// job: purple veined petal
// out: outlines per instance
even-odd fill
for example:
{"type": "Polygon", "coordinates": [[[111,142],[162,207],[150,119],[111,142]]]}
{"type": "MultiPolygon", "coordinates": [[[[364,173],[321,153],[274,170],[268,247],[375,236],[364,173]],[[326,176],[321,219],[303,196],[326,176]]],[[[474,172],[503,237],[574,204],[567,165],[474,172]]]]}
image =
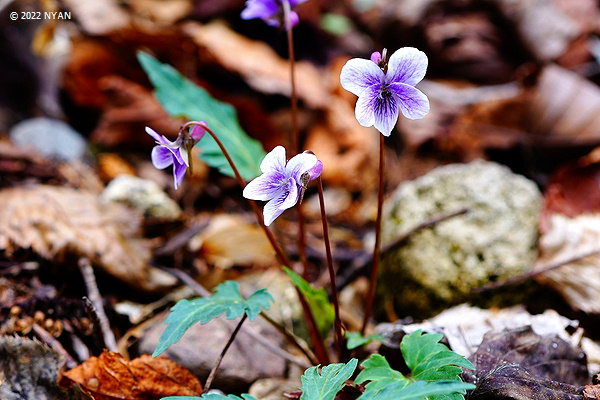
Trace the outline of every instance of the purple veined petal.
{"type": "Polygon", "coordinates": [[[293,178],[289,178],[286,187],[287,196],[284,200],[279,207],[284,210],[293,207],[298,201],[299,197],[299,193],[297,181],[293,178]]]}
{"type": "Polygon", "coordinates": [[[296,182],[301,183],[301,175],[313,168],[317,162],[317,158],[314,154],[306,153],[301,153],[291,158],[288,162],[285,168],[285,176],[289,178],[293,178],[296,182]]]}
{"type": "MultiPolygon", "coordinates": [[[[167,147],[172,152],[173,156],[178,163],[186,165],[186,167],[188,166],[187,162],[184,159],[184,155],[181,154],[182,147],[173,148],[167,147]]],[[[187,159],[187,154],[185,156],[187,159]]]]}
{"type": "Polygon", "coordinates": [[[246,3],[246,7],[241,14],[241,18],[246,20],[255,18],[268,19],[274,16],[278,11],[278,7],[275,0],[248,0],[246,3]]]}
{"type": "Polygon", "coordinates": [[[173,154],[170,149],[167,148],[160,145],[157,145],[152,149],[151,156],[152,163],[155,168],[159,169],[163,169],[174,163],[173,162],[173,154]]]}
{"type": "Polygon", "coordinates": [[[360,97],[369,88],[383,83],[385,77],[383,71],[374,63],[369,60],[356,58],[348,61],[343,67],[340,76],[340,81],[343,88],[360,97]]]}
{"type": "Polygon", "coordinates": [[[282,214],[286,210],[280,207],[288,196],[289,192],[285,186],[283,186],[274,198],[267,202],[263,209],[264,218],[264,222],[266,226],[270,226],[274,220],[282,214]]]}
{"type": "Polygon", "coordinates": [[[176,142],[172,142],[167,139],[163,135],[159,135],[159,134],[149,127],[145,127],[145,129],[146,133],[153,137],[157,143],[165,146],[168,147],[176,146],[176,142]]]}
{"type": "Polygon", "coordinates": [[[394,83],[389,85],[389,90],[393,91],[398,100],[400,109],[405,117],[409,119],[419,119],[424,117],[430,110],[430,105],[427,96],[419,90],[411,86],[400,83],[394,83]]]}
{"type": "Polygon", "coordinates": [[[388,89],[382,93],[382,95],[377,98],[375,107],[374,116],[375,120],[374,124],[375,128],[381,132],[385,137],[390,136],[392,130],[396,124],[398,119],[398,110],[399,102],[394,92],[388,89]]]}
{"type": "Polygon", "coordinates": [[[375,109],[379,95],[379,91],[380,87],[379,84],[371,87],[361,96],[358,99],[356,103],[355,116],[358,122],[363,126],[368,127],[372,126],[375,122],[375,109]]]}
{"type": "Polygon", "coordinates": [[[428,64],[428,59],[425,53],[415,48],[409,47],[405,47],[399,49],[392,54],[388,63],[388,68],[386,76],[386,83],[402,83],[413,86],[420,82],[425,76],[428,64]]]}
{"type": "Polygon", "coordinates": [[[174,188],[177,190],[180,185],[182,184],[187,168],[188,167],[184,164],[176,162],[174,162],[173,172],[174,178],[174,188]]]}
{"type": "Polygon", "coordinates": [[[282,172],[285,170],[286,158],[286,152],[284,146],[277,146],[269,152],[264,158],[260,165],[261,172],[266,173],[272,171],[278,171],[282,172]]]}
{"type": "Polygon", "coordinates": [[[261,175],[250,182],[246,185],[243,191],[243,197],[248,199],[264,201],[270,200],[277,196],[282,187],[285,186],[285,177],[281,171],[271,171],[261,175]]]}

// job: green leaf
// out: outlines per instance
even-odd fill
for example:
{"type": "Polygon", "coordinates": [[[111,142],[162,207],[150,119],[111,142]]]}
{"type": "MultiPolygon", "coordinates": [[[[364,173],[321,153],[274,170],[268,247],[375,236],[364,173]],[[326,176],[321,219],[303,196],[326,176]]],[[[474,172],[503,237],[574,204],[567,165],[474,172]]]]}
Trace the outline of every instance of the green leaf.
{"type": "MultiPolygon", "coordinates": [[[[429,382],[448,381],[462,382],[460,376],[462,371],[460,367],[473,370],[474,366],[464,357],[450,350],[444,345],[439,342],[443,336],[442,334],[426,334],[422,335],[422,331],[418,330],[403,338],[400,347],[407,365],[411,371],[411,377],[416,380],[429,382]]],[[[429,399],[440,400],[447,399],[458,400],[463,399],[462,394],[467,393],[465,391],[451,395],[433,396],[429,399]]]]}
{"type": "Polygon", "coordinates": [[[324,288],[316,289],[300,276],[288,268],[284,267],[285,271],[291,279],[293,283],[300,291],[304,296],[316,320],[317,325],[322,337],[326,337],[333,326],[335,315],[335,311],[333,305],[329,302],[327,294],[324,288]]]}
{"type": "Polygon", "coordinates": [[[197,322],[204,324],[225,313],[227,319],[233,319],[242,316],[245,312],[252,322],[263,308],[268,309],[273,298],[265,289],[258,290],[247,299],[243,298],[239,291],[239,285],[232,281],[227,281],[217,287],[214,294],[208,298],[201,298],[190,300],[182,300],[173,306],[165,322],[167,326],[160,339],[157,347],[153,354],[153,358],[159,355],[171,345],[177,342],[190,327],[197,322]]]}
{"type": "MultiPolygon", "coordinates": [[[[231,105],[214,99],[209,93],[184,77],[171,66],[161,63],[151,56],[141,51],[136,54],[139,61],[155,88],[154,94],[171,117],[185,117],[191,120],[204,121],[217,136],[223,144],[243,178],[248,181],[260,174],[259,166],[265,155],[262,145],[257,141],[247,136],[239,124],[235,110],[231,105]]],[[[234,177],[233,171],[214,140],[207,134],[197,145],[202,151],[202,159],[212,167],[216,168],[222,173],[234,177]]]]}
{"type": "Polygon", "coordinates": [[[224,396],[216,394],[211,393],[209,394],[204,394],[200,397],[196,396],[172,396],[161,398],[161,400],[221,400],[225,399],[232,400],[257,400],[256,398],[248,394],[242,394],[240,397],[233,395],[224,396]]]}
{"type": "Polygon", "coordinates": [[[375,390],[379,390],[393,383],[403,381],[407,383],[409,382],[400,372],[391,368],[385,357],[378,354],[373,354],[360,365],[363,369],[356,378],[354,382],[356,384],[361,384],[367,381],[372,381],[365,387],[368,389],[375,390]]]}
{"type": "Polygon", "coordinates": [[[380,390],[367,389],[357,400],[418,400],[438,398],[438,396],[452,395],[458,393],[463,393],[467,390],[475,387],[474,385],[461,382],[451,381],[426,382],[422,381],[411,382],[407,381],[400,381],[389,384],[380,390]]]}
{"type": "Polygon", "coordinates": [[[318,366],[307,369],[301,378],[302,382],[302,394],[299,400],[333,400],[335,396],[342,388],[345,381],[351,377],[357,365],[358,360],[354,358],[346,364],[331,364],[322,368],[321,374],[318,373],[318,366]]]}
{"type": "Polygon", "coordinates": [[[347,339],[347,349],[351,350],[353,349],[375,341],[383,341],[383,336],[380,334],[375,334],[365,337],[363,337],[360,333],[356,332],[352,332],[346,331],[345,336],[347,339]]]}

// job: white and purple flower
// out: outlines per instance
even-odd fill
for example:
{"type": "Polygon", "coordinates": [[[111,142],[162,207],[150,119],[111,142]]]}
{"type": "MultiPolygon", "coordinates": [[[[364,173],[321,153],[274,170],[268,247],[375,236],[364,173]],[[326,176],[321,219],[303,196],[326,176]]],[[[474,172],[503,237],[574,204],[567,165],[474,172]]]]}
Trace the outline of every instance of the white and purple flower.
{"type": "Polygon", "coordinates": [[[152,162],[155,168],[159,169],[163,169],[173,164],[174,188],[177,189],[182,184],[185,173],[189,165],[189,155],[194,145],[200,141],[207,132],[201,125],[194,125],[191,131],[187,129],[180,131],[176,140],[172,142],[162,135],[160,135],[149,127],[145,128],[146,133],[153,137],[158,145],[153,148],[151,155],[152,162]]]}
{"type": "MultiPolygon", "coordinates": [[[[246,7],[241,14],[241,18],[246,20],[250,19],[261,18],[270,26],[279,27],[283,18],[283,1],[288,1],[290,8],[294,7],[299,4],[307,0],[246,0],[246,7]]],[[[289,26],[293,27],[299,22],[299,18],[296,12],[290,10],[290,22],[289,26]]]]}
{"type": "Polygon", "coordinates": [[[264,208],[264,222],[267,227],[286,210],[301,202],[308,182],[318,178],[321,174],[323,165],[312,152],[304,152],[293,157],[286,163],[286,152],[284,147],[277,146],[265,156],[260,166],[262,174],[250,182],[243,190],[243,196],[248,199],[264,201],[268,201],[264,208]]]}
{"type": "Polygon", "coordinates": [[[356,104],[355,115],[361,125],[367,127],[373,126],[385,136],[389,136],[398,119],[398,107],[406,118],[417,119],[424,117],[430,110],[428,98],[414,86],[424,78],[428,63],[428,59],[424,52],[412,47],[404,47],[395,51],[387,62],[385,48],[382,55],[378,52],[373,53],[370,60],[357,58],[349,60],[342,69],[340,78],[342,87],[358,96],[358,100],[356,104]]]}

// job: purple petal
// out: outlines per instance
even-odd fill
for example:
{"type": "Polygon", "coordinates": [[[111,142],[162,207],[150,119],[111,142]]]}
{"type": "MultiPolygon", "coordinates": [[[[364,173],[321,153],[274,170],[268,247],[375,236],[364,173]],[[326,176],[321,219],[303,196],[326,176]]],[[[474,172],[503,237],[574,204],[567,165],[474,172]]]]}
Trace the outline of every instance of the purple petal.
{"type": "Polygon", "coordinates": [[[176,147],[178,148],[169,148],[177,162],[181,164],[188,165],[187,160],[187,154],[183,155],[180,147],[176,147]]]}
{"type": "Polygon", "coordinates": [[[268,153],[262,161],[260,166],[261,172],[265,173],[273,171],[278,171],[283,173],[285,169],[286,159],[286,152],[284,146],[277,146],[268,153]]]}
{"type": "Polygon", "coordinates": [[[360,97],[369,88],[376,85],[381,85],[384,79],[383,71],[375,64],[369,60],[356,58],[348,61],[342,69],[340,77],[341,84],[343,88],[360,97]]]}
{"type": "Polygon", "coordinates": [[[389,89],[393,91],[398,100],[400,109],[405,117],[409,119],[417,119],[422,118],[429,112],[430,106],[427,96],[419,90],[411,86],[400,83],[389,84],[389,89]]]}
{"type": "Polygon", "coordinates": [[[317,163],[309,170],[307,172],[309,175],[309,180],[312,181],[316,179],[321,175],[323,168],[323,163],[319,160],[317,160],[317,163]]]}
{"type": "Polygon", "coordinates": [[[303,3],[308,0],[289,0],[289,3],[291,7],[295,7],[295,6],[303,3]]]}
{"type": "Polygon", "coordinates": [[[282,172],[276,171],[272,171],[263,174],[253,180],[247,184],[243,191],[243,197],[248,199],[266,201],[274,198],[285,184],[285,177],[282,172]]]}
{"type": "Polygon", "coordinates": [[[355,116],[359,123],[363,126],[368,127],[372,126],[375,122],[375,118],[374,114],[377,101],[379,94],[379,85],[375,85],[361,96],[358,99],[355,110],[355,116]]]}
{"type": "Polygon", "coordinates": [[[278,217],[286,210],[280,207],[287,198],[289,194],[288,190],[284,187],[282,187],[276,197],[272,199],[265,205],[263,210],[264,218],[264,222],[267,227],[278,217]]]}
{"type": "Polygon", "coordinates": [[[255,18],[268,19],[272,17],[276,14],[278,10],[278,6],[274,0],[248,0],[246,3],[246,7],[241,14],[241,18],[246,20],[255,18]]]}
{"type": "Polygon", "coordinates": [[[196,143],[200,141],[204,136],[206,133],[206,131],[204,127],[200,125],[195,125],[192,130],[190,134],[190,136],[196,143]]]}
{"type": "Polygon", "coordinates": [[[412,47],[405,47],[399,49],[393,53],[389,60],[386,78],[386,83],[404,83],[408,85],[414,86],[424,78],[428,64],[428,59],[424,52],[412,47]]]}
{"type": "Polygon", "coordinates": [[[185,174],[187,167],[186,165],[181,163],[176,162],[175,161],[173,170],[174,178],[174,188],[177,189],[182,184],[185,174]]]}
{"type": "Polygon", "coordinates": [[[172,142],[167,139],[162,135],[160,135],[149,127],[145,127],[145,129],[146,133],[153,137],[157,143],[167,146],[173,146],[176,142],[172,142]]]}
{"type": "Polygon", "coordinates": [[[293,207],[297,203],[299,196],[297,181],[292,178],[289,178],[287,184],[287,192],[288,194],[282,204],[278,207],[284,210],[293,207]]]}
{"type": "Polygon", "coordinates": [[[291,158],[288,162],[285,168],[285,176],[289,178],[293,178],[296,182],[301,183],[301,175],[313,168],[317,162],[317,158],[314,154],[306,153],[301,153],[291,158]]]}
{"type": "Polygon", "coordinates": [[[382,57],[380,52],[376,51],[372,53],[370,59],[372,62],[378,65],[381,60],[382,57]]]}
{"type": "Polygon", "coordinates": [[[377,98],[374,115],[375,120],[374,124],[375,128],[381,132],[385,136],[389,136],[398,119],[398,100],[396,97],[394,92],[390,90],[386,90],[377,98]]]}
{"type": "Polygon", "coordinates": [[[159,169],[163,169],[167,167],[173,163],[173,155],[170,149],[159,145],[157,145],[152,149],[151,156],[152,163],[155,168],[159,169]]]}

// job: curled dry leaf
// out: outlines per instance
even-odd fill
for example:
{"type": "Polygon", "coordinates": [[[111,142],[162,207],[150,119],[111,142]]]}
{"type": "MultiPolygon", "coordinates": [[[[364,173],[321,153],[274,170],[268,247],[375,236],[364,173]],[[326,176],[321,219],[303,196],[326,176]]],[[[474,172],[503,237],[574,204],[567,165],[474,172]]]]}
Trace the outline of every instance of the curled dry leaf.
{"type": "Polygon", "coordinates": [[[255,265],[259,266],[272,265],[275,261],[272,248],[262,229],[238,216],[224,214],[214,216],[209,225],[204,231],[190,240],[190,248],[194,251],[199,251],[207,262],[224,269],[234,266],[240,266],[255,265]]]}
{"type": "Polygon", "coordinates": [[[90,393],[95,400],[142,399],[158,399],[168,396],[198,396],[202,394],[202,388],[201,384],[194,375],[184,368],[165,358],[154,358],[148,355],[143,355],[129,362],[121,354],[105,351],[98,357],[92,357],[81,365],[62,374],[59,381],[60,387],[69,387],[76,383],[86,392],[90,393]]]}
{"type": "MultiPolygon", "coordinates": [[[[266,44],[260,41],[254,41],[234,32],[223,23],[219,22],[214,22],[204,25],[193,22],[185,23],[182,28],[195,42],[199,46],[207,50],[221,66],[242,76],[250,86],[257,90],[265,93],[282,94],[287,96],[291,95],[290,72],[288,61],[281,58],[266,44]]],[[[302,82],[296,88],[299,99],[304,100],[308,106],[315,108],[324,108],[328,103],[329,93],[323,82],[321,72],[309,62],[300,61],[295,64],[295,77],[297,82],[302,82]]]]}
{"type": "Polygon", "coordinates": [[[0,190],[0,248],[8,253],[12,253],[19,249],[31,249],[44,258],[57,260],[68,254],[88,258],[109,274],[131,285],[144,290],[157,290],[175,284],[174,278],[156,269],[149,267],[150,252],[148,243],[139,237],[138,231],[141,221],[141,216],[125,207],[117,204],[102,204],[95,195],[86,191],[41,185],[31,187],[0,190]]]}

